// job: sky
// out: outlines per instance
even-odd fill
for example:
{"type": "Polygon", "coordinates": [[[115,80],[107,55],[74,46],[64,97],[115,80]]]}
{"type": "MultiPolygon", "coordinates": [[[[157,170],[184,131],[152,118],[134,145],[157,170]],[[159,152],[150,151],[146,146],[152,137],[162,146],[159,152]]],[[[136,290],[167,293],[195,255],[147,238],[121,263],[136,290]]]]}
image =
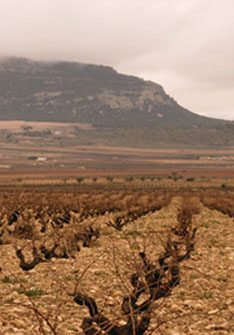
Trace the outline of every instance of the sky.
{"type": "Polygon", "coordinates": [[[214,117],[234,120],[234,0],[0,0],[0,57],[14,56],[25,57],[40,60],[69,60],[88,63],[108,65],[123,73],[135,75],[147,80],[152,80],[162,85],[167,93],[183,106],[198,114],[214,117]]]}

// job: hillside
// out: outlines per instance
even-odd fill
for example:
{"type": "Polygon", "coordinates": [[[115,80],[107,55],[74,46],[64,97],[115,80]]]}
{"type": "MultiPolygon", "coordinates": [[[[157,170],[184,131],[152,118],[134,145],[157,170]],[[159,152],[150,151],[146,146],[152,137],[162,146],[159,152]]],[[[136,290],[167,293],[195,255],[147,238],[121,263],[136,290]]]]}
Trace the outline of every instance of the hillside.
{"type": "Polygon", "coordinates": [[[131,76],[120,74],[110,67],[68,62],[38,62],[25,59],[9,58],[1,61],[0,66],[0,120],[16,120],[58,122],[87,124],[91,125],[89,131],[80,129],[76,134],[78,143],[83,144],[96,144],[120,146],[157,147],[163,145],[214,146],[225,146],[234,145],[234,123],[200,116],[189,111],[179,105],[175,100],[165,93],[164,89],[160,85],[131,76]]]}

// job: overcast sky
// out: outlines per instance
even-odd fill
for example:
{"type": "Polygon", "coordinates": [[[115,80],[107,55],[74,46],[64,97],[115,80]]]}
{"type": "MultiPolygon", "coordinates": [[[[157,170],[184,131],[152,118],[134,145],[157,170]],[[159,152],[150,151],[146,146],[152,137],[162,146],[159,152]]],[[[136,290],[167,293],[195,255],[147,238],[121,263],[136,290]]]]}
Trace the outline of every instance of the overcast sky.
{"type": "Polygon", "coordinates": [[[0,0],[0,56],[20,56],[39,59],[60,59],[108,65],[115,67],[118,71],[134,75],[157,82],[164,86],[165,90],[181,104],[194,112],[205,115],[234,120],[234,0],[0,0]]]}

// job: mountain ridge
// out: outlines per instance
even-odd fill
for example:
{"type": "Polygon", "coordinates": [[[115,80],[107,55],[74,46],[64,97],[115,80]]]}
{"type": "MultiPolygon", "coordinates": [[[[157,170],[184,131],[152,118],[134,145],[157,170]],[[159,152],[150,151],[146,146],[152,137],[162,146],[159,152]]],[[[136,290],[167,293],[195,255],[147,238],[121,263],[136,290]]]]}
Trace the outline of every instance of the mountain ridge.
{"type": "Polygon", "coordinates": [[[234,145],[234,122],[202,116],[194,113],[179,105],[176,100],[168,95],[162,86],[151,81],[146,81],[140,78],[119,73],[114,69],[108,66],[62,61],[39,62],[21,58],[5,58],[0,61],[0,120],[16,120],[81,123],[92,124],[95,130],[88,133],[79,134],[78,138],[85,137],[85,142],[116,145],[124,144],[123,137],[124,136],[126,144],[152,147],[163,144],[168,145],[172,144],[185,145],[224,146],[234,145]]]}

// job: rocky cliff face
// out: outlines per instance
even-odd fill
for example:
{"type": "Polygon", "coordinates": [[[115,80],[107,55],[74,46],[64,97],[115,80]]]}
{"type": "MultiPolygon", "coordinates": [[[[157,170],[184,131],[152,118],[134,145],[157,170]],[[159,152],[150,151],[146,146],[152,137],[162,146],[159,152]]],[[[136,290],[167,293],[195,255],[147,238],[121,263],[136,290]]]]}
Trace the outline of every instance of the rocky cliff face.
{"type": "Polygon", "coordinates": [[[109,67],[67,62],[55,62],[44,63],[21,59],[13,58],[0,61],[0,120],[52,121],[88,123],[93,125],[97,129],[101,129],[105,133],[106,129],[124,134],[131,143],[131,137],[138,136],[144,143],[145,132],[147,128],[149,146],[160,139],[164,142],[180,143],[185,142],[189,143],[195,139],[205,144],[212,141],[217,145],[229,145],[234,144],[234,123],[199,116],[178,105],[175,100],[168,96],[160,85],[131,76],[121,74],[109,67]],[[140,132],[144,133],[143,138],[140,132]]]}

